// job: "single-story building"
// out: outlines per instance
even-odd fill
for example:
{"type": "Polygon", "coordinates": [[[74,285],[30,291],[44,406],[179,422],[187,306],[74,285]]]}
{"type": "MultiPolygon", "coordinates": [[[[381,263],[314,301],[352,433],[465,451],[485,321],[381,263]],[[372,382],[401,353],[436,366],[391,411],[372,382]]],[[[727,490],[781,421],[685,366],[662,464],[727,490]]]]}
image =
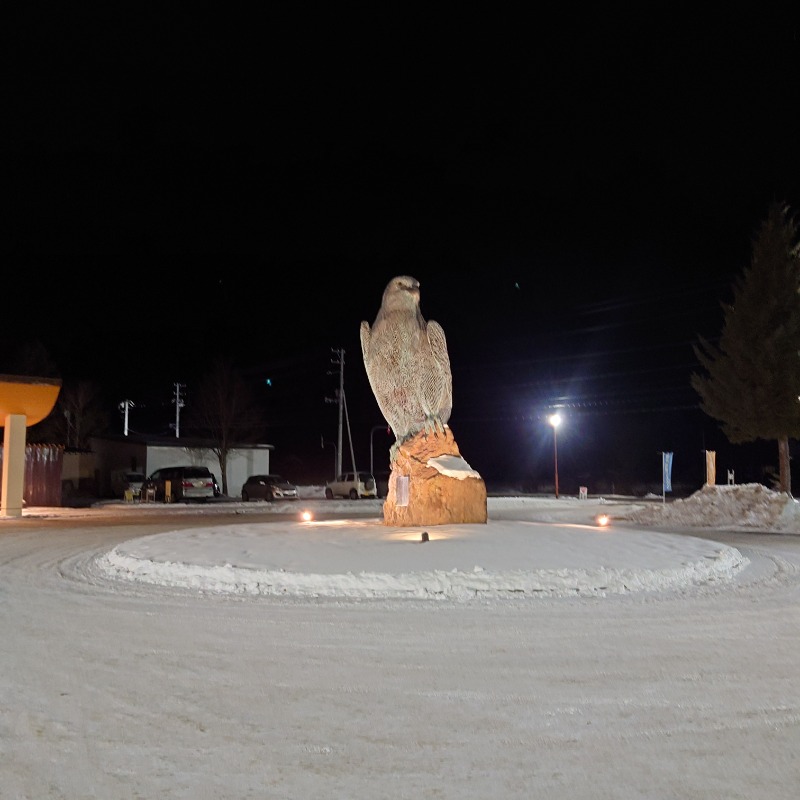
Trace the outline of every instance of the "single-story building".
{"type": "MultiPolygon", "coordinates": [[[[66,506],[81,505],[88,500],[122,496],[118,482],[113,479],[121,471],[141,472],[148,476],[158,469],[175,466],[206,466],[222,486],[222,476],[218,460],[209,441],[185,438],[129,436],[92,437],[89,450],[66,450],[62,445],[30,444],[25,446],[23,485],[23,503],[30,506],[66,506]]],[[[227,490],[230,497],[240,497],[241,488],[249,475],[270,473],[270,453],[275,446],[266,444],[238,444],[227,453],[227,490]]],[[[0,444],[0,468],[3,463],[4,448],[0,444]]]]}
{"type": "MultiPolygon", "coordinates": [[[[120,470],[128,470],[142,472],[148,476],[157,469],[175,466],[206,466],[215,476],[222,487],[222,477],[218,458],[212,450],[213,443],[208,440],[168,437],[120,436],[94,437],[90,439],[91,453],[98,497],[113,497],[112,474],[120,470]]],[[[227,494],[232,497],[239,496],[242,486],[250,474],[270,473],[270,453],[275,446],[267,444],[238,444],[229,450],[227,461],[227,494]]]]}

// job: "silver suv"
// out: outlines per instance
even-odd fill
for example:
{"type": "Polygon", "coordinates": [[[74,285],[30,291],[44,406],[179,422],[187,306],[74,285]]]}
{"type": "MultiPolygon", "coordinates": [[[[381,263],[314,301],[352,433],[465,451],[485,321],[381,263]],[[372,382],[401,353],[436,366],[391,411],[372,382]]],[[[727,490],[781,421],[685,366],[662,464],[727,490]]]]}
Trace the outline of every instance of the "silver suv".
{"type": "Polygon", "coordinates": [[[355,500],[362,498],[377,498],[377,489],[375,479],[371,473],[363,472],[351,472],[341,474],[333,481],[326,483],[325,493],[326,499],[333,499],[339,497],[355,500]]]}

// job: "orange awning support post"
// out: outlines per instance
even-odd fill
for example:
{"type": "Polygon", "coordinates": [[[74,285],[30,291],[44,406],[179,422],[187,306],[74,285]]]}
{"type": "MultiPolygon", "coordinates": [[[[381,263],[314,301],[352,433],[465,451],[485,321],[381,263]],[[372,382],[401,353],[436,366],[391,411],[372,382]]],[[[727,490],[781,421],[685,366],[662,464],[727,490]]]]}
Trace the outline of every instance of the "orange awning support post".
{"type": "Polygon", "coordinates": [[[26,440],[26,427],[38,423],[50,414],[56,402],[61,386],[61,380],[35,377],[0,375],[0,415],[4,428],[2,477],[0,507],[0,517],[18,517],[22,515],[26,440]]]}

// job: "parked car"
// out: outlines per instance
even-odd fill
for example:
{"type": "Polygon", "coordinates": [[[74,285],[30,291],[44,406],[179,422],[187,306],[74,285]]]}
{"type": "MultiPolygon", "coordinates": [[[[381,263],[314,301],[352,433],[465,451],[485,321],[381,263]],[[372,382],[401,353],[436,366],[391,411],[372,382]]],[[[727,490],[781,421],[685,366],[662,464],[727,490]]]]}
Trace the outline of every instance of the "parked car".
{"type": "Polygon", "coordinates": [[[242,487],[241,494],[242,500],[246,502],[253,500],[265,500],[270,502],[276,500],[295,500],[299,497],[297,487],[280,475],[274,474],[250,475],[242,487]]]}
{"type": "Polygon", "coordinates": [[[111,489],[115,497],[125,497],[126,493],[130,491],[134,497],[139,498],[142,487],[146,479],[146,475],[142,472],[126,469],[121,470],[115,470],[111,472],[111,489]]]}
{"type": "Polygon", "coordinates": [[[169,496],[171,500],[176,502],[197,501],[205,501],[215,497],[214,480],[212,473],[205,466],[179,466],[159,469],[152,473],[142,486],[142,499],[150,499],[150,494],[155,501],[165,501],[167,497],[167,483],[169,483],[169,496]]]}
{"type": "Polygon", "coordinates": [[[354,500],[362,498],[376,498],[378,495],[374,476],[367,472],[351,472],[340,475],[333,481],[327,483],[325,489],[325,497],[332,500],[336,497],[349,498],[354,500]]]}

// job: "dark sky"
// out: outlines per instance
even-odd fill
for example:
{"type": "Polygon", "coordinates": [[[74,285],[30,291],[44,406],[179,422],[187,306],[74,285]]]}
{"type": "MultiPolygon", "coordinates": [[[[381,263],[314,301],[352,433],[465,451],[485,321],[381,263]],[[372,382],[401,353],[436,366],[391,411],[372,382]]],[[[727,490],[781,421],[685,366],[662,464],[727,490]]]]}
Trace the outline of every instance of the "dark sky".
{"type": "Polygon", "coordinates": [[[592,18],[565,7],[562,18],[412,19],[390,10],[369,18],[266,12],[253,16],[143,18],[111,9],[105,17],[19,18],[4,46],[12,92],[2,154],[9,211],[3,237],[3,295],[14,298],[2,336],[6,353],[21,341],[41,340],[66,379],[87,378],[104,385],[111,405],[127,397],[150,409],[164,403],[166,426],[174,383],[193,385],[214,353],[232,357],[263,395],[276,467],[298,481],[334,461],[318,442],[337,438],[334,350],[345,349],[345,388],[358,465],[366,468],[372,440],[377,471],[391,443],[365,378],[358,335],[359,322],[375,318],[385,284],[396,274],[411,274],[421,281],[423,315],[442,323],[448,338],[454,385],[453,430],[465,458],[489,480],[538,480],[552,471],[552,432],[543,420],[547,408],[561,404],[571,421],[558,433],[565,484],[661,474],[658,450],[676,450],[675,474],[698,479],[703,447],[723,447],[716,426],[700,414],[688,383],[695,337],[720,332],[720,304],[749,258],[751,238],[773,200],[800,205],[797,32],[793,21],[746,16],[710,21],[677,17],[668,5],[654,4],[641,19],[592,18]]]}

